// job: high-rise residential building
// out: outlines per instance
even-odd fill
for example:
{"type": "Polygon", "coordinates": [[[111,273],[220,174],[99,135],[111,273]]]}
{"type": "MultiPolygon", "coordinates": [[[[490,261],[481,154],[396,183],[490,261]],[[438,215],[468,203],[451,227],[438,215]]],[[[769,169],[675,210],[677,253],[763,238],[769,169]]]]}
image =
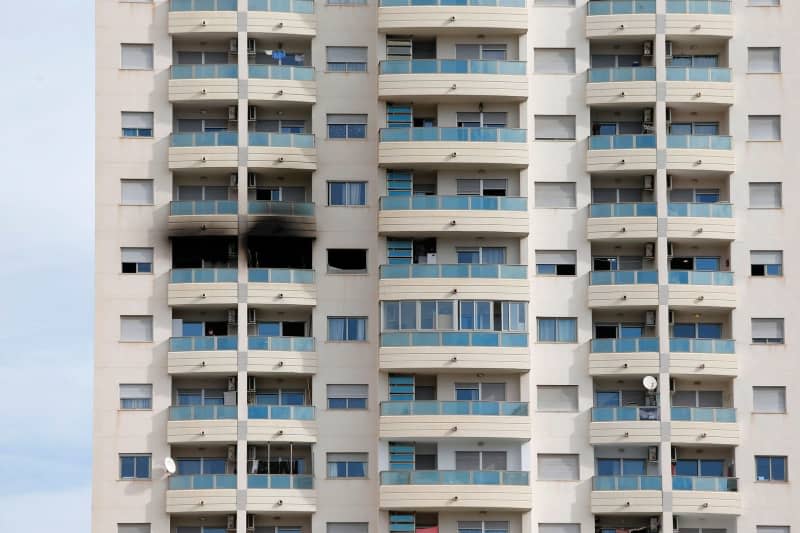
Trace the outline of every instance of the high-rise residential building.
{"type": "Polygon", "coordinates": [[[800,527],[800,373],[791,326],[800,327],[800,186],[795,181],[800,162],[800,59],[793,55],[800,9],[793,1],[761,0],[96,0],[97,59],[96,196],[96,330],[93,533],[787,533],[800,527]]]}

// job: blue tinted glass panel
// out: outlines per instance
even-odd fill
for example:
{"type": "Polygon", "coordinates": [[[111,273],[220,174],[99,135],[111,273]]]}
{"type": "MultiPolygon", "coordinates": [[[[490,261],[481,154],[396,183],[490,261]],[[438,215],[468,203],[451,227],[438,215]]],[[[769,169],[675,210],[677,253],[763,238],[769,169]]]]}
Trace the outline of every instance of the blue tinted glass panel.
{"type": "Polygon", "coordinates": [[[697,324],[698,332],[698,338],[705,339],[722,339],[722,324],[697,324]]]}
{"type": "Polygon", "coordinates": [[[691,460],[678,460],[675,466],[675,474],[681,476],[698,476],[698,464],[697,460],[691,460]]]}
{"type": "Polygon", "coordinates": [[[695,325],[693,324],[678,323],[673,326],[673,337],[680,338],[695,338],[695,325]]]}
{"type": "Polygon", "coordinates": [[[700,475],[702,476],[723,477],[724,467],[724,461],[720,460],[700,460],[700,475]]]}
{"type": "Polygon", "coordinates": [[[604,476],[619,475],[621,467],[620,466],[620,459],[597,459],[597,476],[604,476]]]}

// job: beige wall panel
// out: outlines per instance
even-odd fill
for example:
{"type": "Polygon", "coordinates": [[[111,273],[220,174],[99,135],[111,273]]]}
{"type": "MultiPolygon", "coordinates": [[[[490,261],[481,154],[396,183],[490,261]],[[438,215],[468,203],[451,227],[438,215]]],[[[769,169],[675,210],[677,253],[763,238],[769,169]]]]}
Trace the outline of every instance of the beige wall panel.
{"type": "Polygon", "coordinates": [[[587,220],[587,239],[649,239],[655,241],[657,234],[657,217],[589,217],[587,220]]]}
{"type": "Polygon", "coordinates": [[[187,11],[183,12],[170,12],[168,16],[168,29],[169,33],[174,35],[192,33],[196,34],[235,33],[237,29],[237,12],[233,11],[187,11]]]}
{"type": "Polygon", "coordinates": [[[316,442],[318,433],[317,424],[315,420],[296,420],[248,419],[247,424],[247,440],[250,442],[281,442],[312,443],[316,442]]]}
{"type": "Polygon", "coordinates": [[[668,103],[716,104],[728,105],[732,105],[735,99],[733,83],[719,82],[670,81],[666,81],[666,99],[668,103]]]}
{"type": "Polygon", "coordinates": [[[314,374],[318,369],[318,357],[316,352],[296,352],[276,351],[250,350],[248,353],[248,373],[314,374]]]}
{"type": "Polygon", "coordinates": [[[590,422],[590,440],[593,445],[604,444],[626,445],[631,444],[655,444],[660,442],[660,421],[625,421],[621,422],[590,422]]]}
{"type": "Polygon", "coordinates": [[[166,490],[166,513],[228,513],[236,511],[236,490],[232,489],[211,489],[207,490],[166,490]]]}
{"type": "Polygon", "coordinates": [[[259,36],[268,36],[277,38],[282,36],[303,37],[312,37],[316,36],[317,30],[317,22],[315,14],[305,14],[289,12],[275,12],[251,11],[247,13],[247,25],[248,32],[259,36]]]}
{"type": "Polygon", "coordinates": [[[529,416],[446,416],[442,415],[426,416],[409,416],[381,416],[379,423],[379,437],[383,439],[409,439],[476,438],[496,438],[522,440],[531,440],[531,426],[529,416]]]}
{"type": "Polygon", "coordinates": [[[378,31],[391,33],[400,30],[412,31],[417,30],[454,31],[464,30],[497,31],[501,30],[516,33],[522,33],[528,30],[528,9],[522,8],[467,6],[401,6],[399,7],[379,7],[378,12],[378,31]]]}
{"type": "Polygon", "coordinates": [[[485,211],[477,210],[473,211],[439,210],[381,210],[378,215],[378,231],[385,234],[394,233],[402,233],[411,235],[428,233],[439,235],[473,233],[480,234],[527,235],[529,231],[529,216],[527,211],[485,211]]]}
{"type": "Polygon", "coordinates": [[[669,306],[674,307],[716,308],[729,309],[734,309],[737,305],[737,291],[736,286],[692,285],[669,284],[669,306]]]}
{"type": "Polygon", "coordinates": [[[193,374],[216,374],[235,375],[237,370],[237,355],[235,351],[190,351],[168,352],[168,371],[170,375],[193,374]]]}
{"type": "Polygon", "coordinates": [[[655,14],[626,14],[624,15],[600,15],[586,16],[586,37],[590,38],[603,37],[607,37],[620,38],[638,36],[651,38],[656,32],[656,19],[655,14]]]}
{"type": "Polygon", "coordinates": [[[689,238],[706,239],[735,240],[736,236],[736,218],[708,217],[669,217],[667,227],[667,237],[670,239],[685,239],[689,238]]]}
{"type": "Polygon", "coordinates": [[[248,96],[250,101],[255,103],[268,102],[272,104],[291,103],[306,103],[311,104],[316,103],[317,98],[316,81],[305,81],[291,80],[251,78],[248,81],[248,96]]]}
{"type": "Polygon", "coordinates": [[[169,82],[169,100],[172,102],[233,102],[237,100],[238,96],[238,79],[215,79],[171,79],[169,82]]]}
{"type": "Polygon", "coordinates": [[[274,147],[252,146],[248,148],[248,166],[254,169],[295,170],[316,170],[317,166],[317,153],[315,148],[274,147]]]}
{"type": "Polygon", "coordinates": [[[234,418],[229,420],[194,420],[168,421],[167,426],[167,442],[171,444],[186,444],[201,445],[215,443],[234,443],[237,438],[237,422],[234,418]]]}
{"type": "Polygon", "coordinates": [[[671,149],[667,149],[667,166],[668,170],[712,171],[727,172],[734,172],[736,168],[735,161],[735,150],[671,149]]]}
{"type": "Polygon", "coordinates": [[[670,370],[670,374],[685,375],[696,377],[703,376],[729,376],[734,377],[738,375],[738,359],[736,354],[717,354],[695,353],[673,353],[669,354],[670,370]]]}
{"type": "Polygon", "coordinates": [[[379,97],[386,99],[401,97],[436,97],[440,98],[457,97],[473,97],[480,98],[484,101],[499,100],[523,100],[528,98],[528,77],[523,75],[460,74],[381,74],[378,79],[378,85],[379,97]]]}
{"type": "Polygon", "coordinates": [[[590,308],[609,307],[619,308],[632,307],[654,307],[658,305],[658,284],[635,284],[633,285],[590,285],[588,289],[588,304],[590,308]]]}
{"type": "Polygon", "coordinates": [[[609,104],[619,104],[624,105],[634,103],[640,104],[656,102],[656,81],[633,81],[631,82],[586,83],[586,102],[588,105],[609,104]]]}
{"type": "Polygon", "coordinates": [[[502,165],[512,167],[526,167],[528,163],[528,144],[520,142],[479,142],[415,141],[413,142],[380,142],[378,150],[379,164],[383,166],[412,165],[429,164],[447,166],[453,166],[469,164],[502,165]]]}
{"type": "Polygon", "coordinates": [[[671,439],[673,444],[686,445],[716,445],[735,446],[739,444],[740,433],[738,423],[700,422],[671,421],[671,439]]]}
{"type": "Polygon", "coordinates": [[[647,171],[653,173],[656,167],[656,150],[643,148],[641,149],[626,149],[589,150],[587,157],[587,171],[593,172],[647,171]]]}
{"type": "Polygon", "coordinates": [[[740,515],[742,510],[741,495],[737,492],[717,492],[695,491],[673,491],[672,508],[675,514],[717,515],[740,515]]]}
{"type": "Polygon", "coordinates": [[[666,34],[671,36],[712,37],[729,37],[733,36],[734,24],[734,15],[714,15],[694,13],[690,14],[666,13],[666,34]]]}
{"type": "Polygon", "coordinates": [[[522,279],[447,278],[413,278],[409,279],[385,279],[379,281],[379,299],[388,300],[452,299],[456,300],[465,299],[491,299],[521,301],[528,301],[530,297],[528,280],[522,279]]]}
{"type": "Polygon", "coordinates": [[[653,514],[662,512],[662,492],[650,490],[632,491],[591,491],[591,509],[593,513],[604,514],[609,514],[644,513],[653,514]]]}
{"type": "Polygon", "coordinates": [[[248,303],[255,305],[264,305],[275,306],[278,308],[285,306],[315,306],[317,302],[316,291],[316,283],[248,283],[247,287],[248,303]]]}
{"type": "Polygon", "coordinates": [[[459,372],[467,370],[514,370],[525,372],[530,368],[530,356],[527,348],[456,347],[380,347],[379,352],[380,366],[381,370],[434,370],[442,372],[459,372]]]}
{"type": "Polygon", "coordinates": [[[380,485],[380,505],[381,509],[430,510],[483,509],[526,511],[531,508],[531,488],[527,486],[495,485],[380,485]]]}
{"type": "Polygon", "coordinates": [[[315,490],[299,489],[248,489],[247,494],[247,511],[255,513],[285,513],[289,514],[298,513],[313,513],[317,511],[317,495],[315,490]]]}
{"type": "Polygon", "coordinates": [[[632,353],[590,353],[589,358],[589,372],[592,376],[615,375],[634,375],[638,376],[646,374],[656,374],[659,372],[660,364],[659,354],[655,352],[636,352],[632,353]]]}
{"type": "Polygon", "coordinates": [[[219,169],[229,169],[232,171],[237,167],[238,161],[238,147],[232,146],[226,146],[222,147],[169,147],[169,170],[180,170],[184,169],[188,170],[219,169]]]}
{"type": "Polygon", "coordinates": [[[237,303],[238,291],[238,287],[236,283],[168,283],[168,305],[172,306],[187,305],[234,305],[237,303]]]}

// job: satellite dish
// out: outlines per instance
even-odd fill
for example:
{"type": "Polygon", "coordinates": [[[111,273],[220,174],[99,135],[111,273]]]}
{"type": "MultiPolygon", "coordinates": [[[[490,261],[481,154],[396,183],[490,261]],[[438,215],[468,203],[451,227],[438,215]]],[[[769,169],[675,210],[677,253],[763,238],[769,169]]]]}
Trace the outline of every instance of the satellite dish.
{"type": "Polygon", "coordinates": [[[167,456],[164,460],[164,466],[168,474],[174,474],[176,471],[176,464],[173,458],[167,456]]]}
{"type": "Polygon", "coordinates": [[[649,391],[653,391],[658,387],[658,382],[656,378],[652,376],[645,376],[642,381],[644,387],[649,391]]]}

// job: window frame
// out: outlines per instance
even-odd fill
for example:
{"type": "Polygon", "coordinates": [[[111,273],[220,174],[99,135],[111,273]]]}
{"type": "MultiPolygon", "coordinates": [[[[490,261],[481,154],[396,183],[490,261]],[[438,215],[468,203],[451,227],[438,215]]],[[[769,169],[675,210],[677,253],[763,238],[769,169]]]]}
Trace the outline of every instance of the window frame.
{"type": "Polygon", "coordinates": [[[368,183],[367,181],[343,180],[327,180],[327,207],[367,207],[367,191],[368,183]],[[344,196],[345,200],[344,203],[331,203],[332,195],[331,186],[334,185],[344,185],[344,196]],[[351,195],[350,188],[355,185],[363,186],[363,195],[364,203],[359,204],[355,203],[350,203],[351,195]]]}
{"type": "Polygon", "coordinates": [[[750,250],[750,277],[778,278],[783,276],[784,267],[783,258],[783,250],[750,250]],[[780,263],[753,263],[753,253],[767,253],[780,254],[780,263]],[[753,273],[753,267],[763,267],[763,274],[757,274],[753,273]],[[769,273],[770,267],[777,267],[778,273],[769,273]]]}
{"type": "Polygon", "coordinates": [[[754,455],[755,465],[755,477],[754,481],[757,483],[788,483],[789,481],[788,475],[789,471],[788,456],[784,455],[754,455]],[[759,459],[766,459],[769,463],[769,476],[765,479],[759,479],[758,466],[759,459]],[[777,459],[783,460],[783,479],[774,479],[773,468],[773,460],[777,459]]]}
{"type": "Polygon", "coordinates": [[[152,478],[152,454],[148,453],[119,453],[119,460],[118,481],[150,481],[152,478]],[[123,460],[133,459],[133,477],[127,477],[123,476],[123,460]],[[137,476],[138,464],[138,459],[145,458],[147,459],[147,473],[146,477],[141,476],[137,476]]]}
{"type": "Polygon", "coordinates": [[[748,184],[748,209],[783,209],[783,192],[782,181],[750,181],[748,184]],[[777,188],[779,203],[775,206],[754,206],[752,200],[752,189],[753,185],[758,186],[775,185],[777,188]]]}
{"type": "Polygon", "coordinates": [[[753,395],[753,414],[773,414],[784,415],[788,413],[787,404],[787,387],[780,385],[752,385],[753,395]],[[757,391],[765,391],[768,390],[779,390],[782,394],[783,411],[756,410],[756,399],[757,391]]]}
{"type": "Polygon", "coordinates": [[[122,260],[122,257],[124,250],[149,250],[152,256],[154,256],[154,247],[141,247],[132,246],[128,247],[120,247],[121,257],[121,269],[120,273],[124,275],[152,275],[153,271],[154,257],[149,263],[143,262],[126,262],[122,260]],[[134,271],[132,272],[125,272],[125,264],[129,265],[133,265],[134,271]],[[149,269],[145,270],[140,270],[142,265],[149,265],[149,269]]]}
{"type": "MultiPolygon", "coordinates": [[[[369,410],[369,385],[363,385],[366,389],[366,396],[348,396],[331,398],[330,393],[330,387],[341,384],[326,384],[326,406],[328,410],[358,410],[365,411],[369,410]],[[332,406],[332,400],[344,400],[344,406],[332,406]],[[353,404],[360,404],[363,400],[363,406],[353,404]]],[[[352,384],[344,386],[360,386],[363,384],[352,384]]]]}
{"type": "Polygon", "coordinates": [[[759,143],[774,142],[783,142],[783,114],[777,114],[771,115],[747,114],[748,123],[747,142],[759,143]],[[777,118],[777,138],[753,138],[752,133],[751,120],[756,119],[774,119],[777,118]]]}
{"type": "Polygon", "coordinates": [[[368,327],[368,316],[328,316],[326,321],[327,329],[327,336],[326,338],[327,342],[368,342],[369,338],[367,327],[368,327]],[[352,339],[348,338],[350,329],[349,325],[351,321],[359,321],[357,320],[363,321],[364,339],[352,339]],[[331,320],[344,320],[344,337],[341,339],[331,339],[331,320]]]}
{"type": "Polygon", "coordinates": [[[119,392],[119,400],[120,398],[119,410],[126,411],[152,411],[153,395],[153,385],[149,383],[143,383],[139,384],[133,383],[120,383],[118,388],[119,392]],[[149,398],[139,398],[125,397],[122,390],[124,386],[149,387],[150,394],[149,398]],[[135,406],[125,407],[125,401],[142,401],[148,404],[145,406],[135,406]]]}
{"type": "Polygon", "coordinates": [[[154,324],[154,319],[153,315],[119,315],[120,322],[120,326],[119,343],[150,343],[154,342],[155,333],[154,324]],[[138,340],[140,339],[132,340],[123,338],[123,328],[122,324],[125,318],[150,318],[150,338],[145,340],[138,340]]]}
{"type": "Polygon", "coordinates": [[[120,181],[120,206],[151,206],[155,205],[155,197],[154,180],[149,178],[122,178],[120,181]],[[149,189],[150,203],[126,203],[125,200],[124,187],[126,183],[130,185],[134,182],[144,184],[145,182],[149,182],[149,189]]]}
{"type": "Polygon", "coordinates": [[[748,46],[747,49],[748,54],[747,59],[747,74],[761,75],[766,74],[770,75],[782,73],[782,46],[748,46]],[[752,50],[777,50],[777,70],[773,71],[756,71],[750,70],[751,63],[750,52],[752,50]]]}
{"type": "Polygon", "coordinates": [[[326,465],[327,479],[335,480],[346,479],[368,479],[368,452],[328,452],[326,455],[326,465]],[[364,455],[364,461],[331,461],[330,456],[332,455],[364,455]],[[363,475],[350,475],[350,469],[351,465],[355,465],[358,464],[362,469],[363,475]],[[344,465],[345,469],[344,475],[338,475],[338,465],[344,465]],[[331,465],[337,465],[337,475],[331,475],[331,465]]]}
{"type": "Polygon", "coordinates": [[[154,112],[150,111],[121,111],[120,117],[121,121],[120,123],[121,129],[121,138],[128,139],[134,139],[138,138],[143,139],[153,139],[154,135],[155,121],[154,112]],[[143,128],[137,127],[133,128],[124,126],[124,118],[126,114],[133,115],[149,115],[152,124],[150,128],[143,128]]]}
{"type": "Polygon", "coordinates": [[[123,71],[153,71],[154,69],[155,56],[154,51],[154,43],[120,43],[120,65],[119,69],[123,71]],[[150,66],[145,68],[139,67],[125,67],[124,62],[124,53],[125,47],[148,47],[150,56],[149,59],[150,66]]]}
{"type": "Polygon", "coordinates": [[[578,330],[577,317],[540,317],[536,316],[537,334],[537,343],[550,344],[574,344],[578,342],[578,330]],[[542,335],[541,322],[544,320],[555,320],[555,340],[542,340],[542,335]],[[559,326],[561,322],[569,322],[574,324],[574,340],[558,340],[559,334],[559,326]]]}
{"type": "Polygon", "coordinates": [[[786,334],[785,325],[785,318],[777,317],[751,317],[751,344],[756,345],[785,345],[786,334]],[[753,320],[774,320],[779,321],[780,327],[784,337],[753,337],[753,320]]]}

